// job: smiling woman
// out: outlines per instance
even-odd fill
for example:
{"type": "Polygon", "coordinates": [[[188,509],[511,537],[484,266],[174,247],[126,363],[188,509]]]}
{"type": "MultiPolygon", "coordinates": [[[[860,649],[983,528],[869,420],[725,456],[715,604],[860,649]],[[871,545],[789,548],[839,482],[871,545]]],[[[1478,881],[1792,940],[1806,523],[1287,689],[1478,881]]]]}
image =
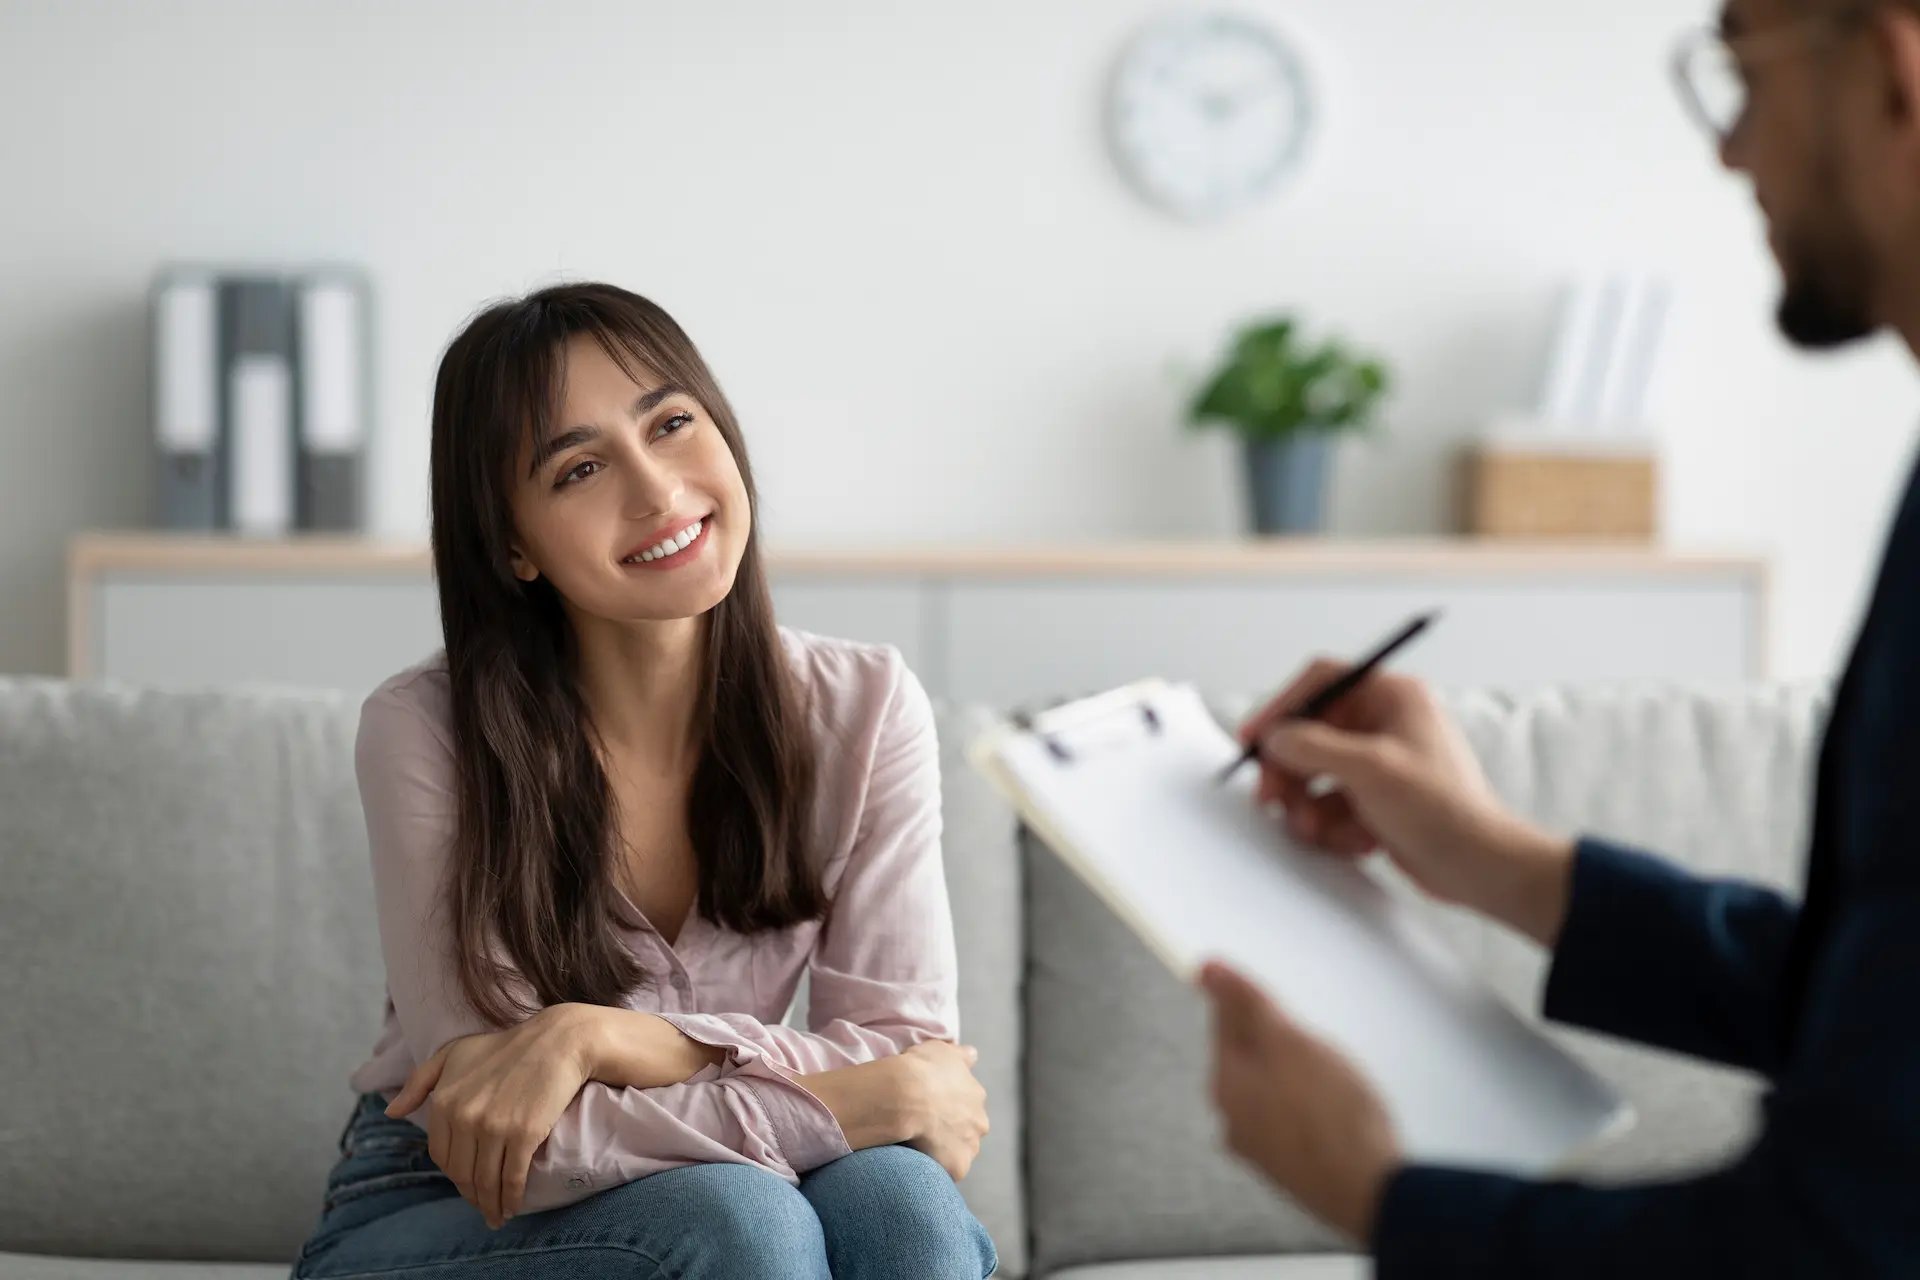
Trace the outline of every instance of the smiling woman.
{"type": "Polygon", "coordinates": [[[384,1034],[351,1081],[359,1095],[300,1276],[351,1276],[419,1264],[446,1276],[574,1274],[674,1276],[986,1276],[995,1250],[957,1193],[988,1124],[971,1048],[958,1045],[953,936],[940,857],[938,758],[928,698],[896,652],[777,628],[755,533],[753,473],[732,411],[691,340],[648,300],[605,284],[550,288],[482,311],[447,349],[436,384],[432,431],[433,546],[445,648],[384,683],[364,704],[357,749],[389,995],[384,1034]],[[811,976],[807,1031],[780,1023],[804,972],[811,976]]]}

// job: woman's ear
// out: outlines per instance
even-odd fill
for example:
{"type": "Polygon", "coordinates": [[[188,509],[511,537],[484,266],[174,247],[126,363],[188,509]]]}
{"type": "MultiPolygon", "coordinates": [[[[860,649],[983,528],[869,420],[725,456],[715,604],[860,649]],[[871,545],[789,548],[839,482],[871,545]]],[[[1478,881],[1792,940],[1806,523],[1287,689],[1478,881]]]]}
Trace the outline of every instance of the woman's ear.
{"type": "Polygon", "coordinates": [[[524,582],[531,583],[539,577],[539,570],[525,555],[518,546],[511,546],[510,551],[510,567],[515,577],[524,582]]]}

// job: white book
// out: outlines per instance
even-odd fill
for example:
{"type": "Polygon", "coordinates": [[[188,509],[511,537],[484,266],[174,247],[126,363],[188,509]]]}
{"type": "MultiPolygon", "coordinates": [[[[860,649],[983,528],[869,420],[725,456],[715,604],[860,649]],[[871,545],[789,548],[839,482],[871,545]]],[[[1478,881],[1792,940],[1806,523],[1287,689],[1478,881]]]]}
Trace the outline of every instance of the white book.
{"type": "Polygon", "coordinates": [[[293,528],[293,486],[292,379],[288,361],[282,356],[255,353],[236,356],[230,367],[232,491],[231,521],[234,531],[253,536],[279,536],[293,528]]]}
{"type": "Polygon", "coordinates": [[[1602,424],[1616,431],[1641,431],[1648,425],[1647,392],[1656,364],[1670,302],[1668,286],[1659,279],[1642,275],[1627,280],[1620,319],[1610,353],[1605,381],[1600,400],[1599,419],[1602,424]]]}
{"type": "Polygon", "coordinates": [[[156,455],[156,505],[160,524],[167,528],[209,530],[220,527],[223,499],[220,465],[219,319],[217,285],[211,273],[184,269],[165,273],[156,280],[152,303],[153,329],[153,427],[156,455]]]}
{"type": "Polygon", "coordinates": [[[227,516],[234,531],[253,536],[280,536],[294,528],[295,470],[292,298],[287,284],[277,276],[231,276],[222,280],[221,292],[228,497],[227,516]]]}
{"type": "Polygon", "coordinates": [[[349,279],[319,277],[303,280],[298,288],[296,326],[301,373],[300,443],[303,450],[320,454],[356,456],[366,439],[363,387],[362,291],[349,279]]]}
{"type": "Polygon", "coordinates": [[[1379,1090],[1408,1158],[1541,1176],[1574,1169],[1585,1155],[1632,1122],[1632,1111],[1604,1083],[1517,1015],[1365,866],[1295,846],[1254,803],[1251,768],[1221,786],[1217,776],[1241,751],[1190,687],[1149,680],[1046,712],[1025,728],[1006,726],[974,743],[970,759],[1011,801],[1031,829],[1184,981],[1209,957],[1234,965],[1276,998],[1292,1017],[1349,1055],[1379,1090]]]}
{"type": "Polygon", "coordinates": [[[298,439],[296,522],[301,529],[346,532],[359,529],[364,523],[366,456],[370,434],[368,364],[369,292],[364,278],[355,272],[335,268],[309,272],[297,281],[294,326],[298,376],[296,435],[298,439]]]}
{"type": "Polygon", "coordinates": [[[1606,418],[1606,400],[1613,373],[1630,286],[1626,276],[1615,274],[1605,278],[1599,285],[1594,315],[1581,373],[1573,421],[1592,435],[1606,434],[1612,425],[1606,418]]]}
{"type": "Polygon", "coordinates": [[[1587,399],[1596,352],[1596,342],[1603,318],[1604,289],[1599,278],[1584,276],[1569,283],[1563,297],[1537,413],[1538,420],[1550,431],[1575,433],[1591,425],[1592,408],[1587,399]]]}

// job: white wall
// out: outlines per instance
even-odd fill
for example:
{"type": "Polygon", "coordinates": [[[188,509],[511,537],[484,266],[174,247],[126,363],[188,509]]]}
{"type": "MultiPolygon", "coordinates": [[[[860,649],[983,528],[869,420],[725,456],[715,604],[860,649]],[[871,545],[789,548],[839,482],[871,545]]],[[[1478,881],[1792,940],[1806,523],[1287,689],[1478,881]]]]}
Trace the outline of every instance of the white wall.
{"type": "Polygon", "coordinates": [[[747,424],[777,544],[1219,535],[1239,526],[1239,495],[1225,442],[1182,436],[1175,362],[1200,365],[1233,319],[1289,305],[1389,353],[1402,377],[1388,440],[1349,451],[1335,487],[1336,533],[1417,534],[1446,526],[1453,443],[1533,392],[1560,281],[1578,263],[1621,263],[1668,271],[1683,292],[1663,395],[1670,431],[1669,519],[1676,544],[1766,551],[1778,556],[1775,664],[1787,676],[1829,671],[1841,658],[1920,408],[1904,352],[1886,346],[1818,363],[1787,353],[1770,328],[1775,285],[1749,201],[1682,116],[1664,74],[1671,37],[1708,10],[1659,0],[1242,0],[1294,29],[1324,85],[1324,125],[1303,180],[1284,197],[1217,230],[1182,227],[1139,203],[1118,180],[1103,146],[1098,103],[1112,56],[1152,0],[782,3],[775,0],[341,3],[0,1],[0,582],[0,670],[56,670],[61,662],[62,550],[71,531],[146,518],[144,288],[163,260],[344,258],[367,264],[381,289],[377,532],[424,535],[427,413],[435,358],[464,316],[487,298],[565,277],[605,277],[654,296],[699,340],[747,424]]]}

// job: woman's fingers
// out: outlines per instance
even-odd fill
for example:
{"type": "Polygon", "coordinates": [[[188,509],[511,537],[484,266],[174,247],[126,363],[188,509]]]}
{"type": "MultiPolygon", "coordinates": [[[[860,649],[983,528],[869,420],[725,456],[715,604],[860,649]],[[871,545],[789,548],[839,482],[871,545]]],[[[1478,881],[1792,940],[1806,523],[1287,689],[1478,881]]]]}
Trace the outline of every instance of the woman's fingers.
{"type": "Polygon", "coordinates": [[[523,1136],[508,1143],[503,1161],[502,1180],[502,1204],[505,1218],[511,1219],[519,1213],[524,1202],[524,1197],[531,1161],[543,1138],[523,1136]]]}
{"type": "Polygon", "coordinates": [[[460,1191],[462,1196],[481,1209],[475,1183],[476,1139],[474,1127],[463,1118],[456,1118],[450,1122],[448,1138],[448,1162],[442,1166],[442,1170],[460,1191]]]}
{"type": "Polygon", "coordinates": [[[450,1120],[447,1108],[435,1106],[428,1117],[428,1146],[430,1159],[443,1173],[447,1171],[449,1164],[450,1120]]]}
{"type": "Polygon", "coordinates": [[[444,1067],[449,1046],[444,1046],[412,1071],[400,1091],[387,1106],[386,1113],[391,1118],[403,1117],[418,1109],[438,1082],[444,1067]]]}
{"type": "Polygon", "coordinates": [[[454,1184],[464,1198],[478,1206],[478,1201],[473,1189],[473,1134],[470,1127],[454,1118],[452,1106],[436,1105],[431,1112],[429,1122],[429,1154],[434,1163],[454,1184]]]}
{"type": "Polygon", "coordinates": [[[503,1138],[491,1132],[483,1132],[476,1135],[475,1142],[474,1184],[475,1202],[490,1227],[497,1229],[504,1221],[502,1202],[502,1173],[507,1144],[503,1138]]]}

